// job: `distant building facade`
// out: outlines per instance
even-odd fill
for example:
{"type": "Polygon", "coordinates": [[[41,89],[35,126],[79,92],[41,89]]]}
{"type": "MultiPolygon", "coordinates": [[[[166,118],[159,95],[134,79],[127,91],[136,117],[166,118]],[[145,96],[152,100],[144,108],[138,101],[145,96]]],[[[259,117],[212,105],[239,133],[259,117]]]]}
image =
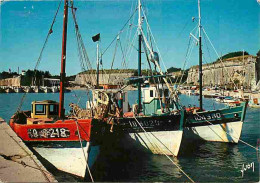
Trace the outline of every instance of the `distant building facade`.
{"type": "Polygon", "coordinates": [[[0,79],[0,86],[15,86],[20,87],[21,85],[21,77],[20,76],[12,78],[0,79]]]}

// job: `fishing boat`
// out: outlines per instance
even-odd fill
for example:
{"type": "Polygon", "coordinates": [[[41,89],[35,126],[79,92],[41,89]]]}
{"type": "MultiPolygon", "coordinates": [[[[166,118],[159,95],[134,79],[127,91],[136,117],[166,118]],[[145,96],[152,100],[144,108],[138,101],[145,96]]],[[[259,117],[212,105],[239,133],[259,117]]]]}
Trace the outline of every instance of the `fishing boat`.
{"type": "Polygon", "coordinates": [[[242,102],[237,106],[232,107],[228,106],[226,108],[215,110],[206,110],[203,108],[202,87],[203,82],[202,81],[202,45],[201,41],[202,37],[202,31],[200,5],[200,0],[198,0],[198,15],[199,13],[198,28],[199,38],[197,38],[192,34],[190,35],[198,41],[199,49],[199,107],[194,110],[189,110],[186,114],[184,126],[184,139],[202,139],[208,141],[229,142],[234,143],[238,143],[242,130],[243,124],[245,117],[247,106],[247,102],[242,102]]]}
{"type": "Polygon", "coordinates": [[[34,91],[33,90],[30,86],[25,86],[24,89],[25,94],[26,93],[30,93],[34,91]]]}
{"type": "MultiPolygon", "coordinates": [[[[94,163],[99,153],[99,149],[103,139],[107,139],[106,132],[108,127],[110,130],[110,125],[99,121],[85,115],[88,111],[81,109],[75,105],[71,104],[72,115],[65,115],[64,100],[64,93],[65,89],[64,85],[65,77],[66,47],[68,12],[68,0],[64,0],[63,32],[62,41],[61,67],[60,90],[60,101],[58,102],[50,100],[36,101],[32,101],[31,106],[31,111],[22,111],[18,110],[10,119],[10,125],[17,135],[39,156],[59,170],[81,177],[85,177],[88,172],[90,175],[90,169],[94,163]]],[[[74,17],[75,15],[75,9],[72,3],[70,7],[74,17]]],[[[53,32],[49,31],[47,38],[53,32]]],[[[50,29],[52,30],[53,23],[50,29]]]]}
{"type": "MultiPolygon", "coordinates": [[[[122,135],[121,141],[123,146],[129,147],[134,144],[134,148],[144,150],[156,154],[164,154],[176,156],[178,155],[180,146],[182,141],[183,129],[184,112],[176,100],[176,95],[167,80],[168,76],[164,75],[159,64],[159,54],[152,49],[143,31],[142,25],[144,20],[148,24],[145,14],[141,15],[142,9],[141,1],[138,0],[138,7],[136,8],[138,11],[138,72],[137,76],[128,78],[125,79],[125,86],[133,85],[137,87],[137,102],[130,107],[128,101],[128,94],[122,89],[114,90],[114,93],[110,90],[100,90],[100,89],[93,91],[93,101],[88,103],[93,103],[96,112],[98,111],[95,116],[100,116],[108,121],[106,123],[113,123],[113,131],[122,135]],[[159,75],[142,76],[141,69],[141,63],[142,55],[141,47],[143,47],[149,65],[154,66],[158,71],[159,75]],[[153,81],[157,80],[160,82],[150,85],[149,80],[153,81]],[[162,87],[163,84],[167,87],[162,87]]],[[[100,62],[98,58],[96,62],[100,62]]]]}

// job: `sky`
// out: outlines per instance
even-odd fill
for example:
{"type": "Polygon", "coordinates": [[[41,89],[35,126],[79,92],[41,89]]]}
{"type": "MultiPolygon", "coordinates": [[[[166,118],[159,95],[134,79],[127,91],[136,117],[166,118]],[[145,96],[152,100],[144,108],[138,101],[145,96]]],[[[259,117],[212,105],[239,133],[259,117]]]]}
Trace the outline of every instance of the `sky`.
{"type": "MultiPolygon", "coordinates": [[[[41,50],[54,16],[60,1],[3,1],[0,6],[0,72],[10,70],[17,71],[18,66],[20,70],[34,69],[41,50]]],[[[201,0],[201,7],[202,25],[220,56],[230,52],[244,50],[255,56],[260,47],[260,6],[256,0],[201,0]]],[[[152,32],[162,57],[160,61],[163,69],[171,67],[183,68],[191,30],[196,27],[198,15],[197,4],[197,0],[142,0],[152,32]],[[195,22],[192,21],[192,17],[195,17],[195,22]]],[[[93,67],[95,67],[96,51],[96,44],[92,41],[91,37],[97,33],[101,33],[101,40],[100,44],[101,52],[105,50],[129,18],[133,9],[136,5],[137,0],[98,0],[80,1],[74,0],[74,6],[77,7],[77,19],[82,37],[89,57],[93,67]]],[[[38,69],[48,71],[54,75],[59,75],[60,71],[61,44],[62,42],[62,18],[63,4],[58,14],[53,30],[43,54],[38,69]]],[[[73,75],[82,71],[78,56],[76,40],[71,13],[69,13],[67,48],[67,56],[66,71],[67,75],[73,75]]],[[[127,25],[120,35],[120,41],[124,51],[126,48],[128,38],[133,41],[127,62],[127,68],[137,69],[137,40],[132,40],[137,28],[137,14],[133,18],[132,26],[127,25]]],[[[102,67],[106,69],[110,69],[114,54],[115,56],[113,68],[122,68],[122,61],[123,57],[120,47],[117,47],[117,52],[115,53],[116,40],[104,54],[102,60],[102,67]]],[[[215,61],[217,57],[209,42],[205,42],[205,37],[203,34],[203,43],[204,63],[209,63],[215,61]]],[[[195,46],[186,67],[187,68],[198,64],[198,47],[195,46]]],[[[147,69],[147,63],[143,58],[142,68],[147,69]]]]}

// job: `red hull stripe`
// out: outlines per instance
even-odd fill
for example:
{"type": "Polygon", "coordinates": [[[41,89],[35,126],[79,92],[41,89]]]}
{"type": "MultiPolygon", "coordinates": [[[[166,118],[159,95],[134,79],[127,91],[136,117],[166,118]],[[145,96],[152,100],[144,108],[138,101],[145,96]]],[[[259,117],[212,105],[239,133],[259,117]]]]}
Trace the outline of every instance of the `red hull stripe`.
{"type": "MultiPolygon", "coordinates": [[[[21,124],[15,123],[11,120],[10,125],[20,138],[24,141],[79,141],[79,137],[76,122],[75,120],[67,120],[63,121],[59,120],[54,123],[34,124],[29,125],[25,124],[21,124]]],[[[78,120],[78,126],[80,135],[82,140],[89,141],[90,141],[91,129],[91,123],[92,119],[80,119],[82,120],[78,120]]]]}

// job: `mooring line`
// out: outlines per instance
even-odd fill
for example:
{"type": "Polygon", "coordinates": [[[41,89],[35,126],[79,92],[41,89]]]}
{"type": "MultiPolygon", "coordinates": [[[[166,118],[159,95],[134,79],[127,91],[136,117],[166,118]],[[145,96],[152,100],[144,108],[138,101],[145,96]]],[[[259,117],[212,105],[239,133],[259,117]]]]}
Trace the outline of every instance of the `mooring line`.
{"type": "MultiPolygon", "coordinates": [[[[223,131],[231,137],[236,139],[241,142],[252,148],[253,148],[257,151],[259,151],[259,149],[258,149],[252,145],[251,145],[248,143],[244,141],[239,138],[233,136],[222,128],[223,131]]],[[[206,122],[212,125],[215,125],[213,124],[206,119],[206,122]]],[[[197,113],[195,114],[199,117],[200,117],[197,113]]],[[[213,128],[212,130],[214,131],[213,128]]],[[[216,131],[215,133],[217,133],[216,131]]]]}
{"type": "MultiPolygon", "coordinates": [[[[186,174],[173,160],[163,151],[162,151],[165,156],[180,170],[192,183],[194,183],[196,182],[192,180],[191,177],[186,174]]],[[[151,132],[148,132],[154,136],[152,137],[155,137],[163,146],[167,148],[172,155],[174,156],[173,152],[170,152],[172,151],[168,149],[155,135],[151,132]]],[[[141,125],[135,116],[133,116],[136,121],[141,128],[145,133],[148,133],[141,125]]]]}
{"type": "Polygon", "coordinates": [[[89,174],[92,182],[94,182],[94,180],[89,167],[88,164],[87,158],[85,154],[85,151],[84,151],[81,139],[81,137],[78,126],[78,120],[77,119],[75,120],[76,124],[79,137],[80,143],[83,153],[86,163],[86,164],[88,171],[89,174]]]}

